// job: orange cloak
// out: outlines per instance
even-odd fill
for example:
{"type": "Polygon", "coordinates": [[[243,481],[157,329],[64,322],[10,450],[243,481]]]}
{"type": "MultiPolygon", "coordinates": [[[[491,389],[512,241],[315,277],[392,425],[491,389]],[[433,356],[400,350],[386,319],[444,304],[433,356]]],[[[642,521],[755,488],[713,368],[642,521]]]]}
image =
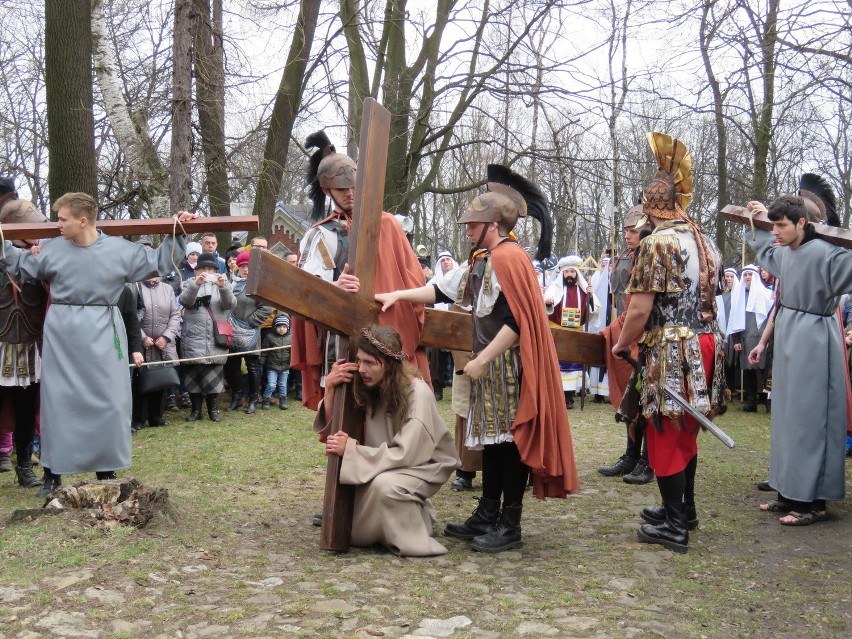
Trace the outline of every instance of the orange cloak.
{"type": "MultiPolygon", "coordinates": [[[[375,249],[377,254],[375,293],[381,293],[404,289],[422,287],[425,283],[421,266],[397,220],[390,213],[383,212],[378,245],[375,249]]],[[[320,384],[324,358],[316,326],[294,317],[291,326],[291,368],[302,371],[302,400],[304,405],[316,411],[324,391],[320,384]]],[[[408,361],[420,370],[427,384],[431,385],[431,377],[425,350],[419,343],[425,316],[423,305],[399,302],[385,312],[380,314],[377,321],[378,325],[391,326],[399,332],[408,361]]]]}
{"type": "Polygon", "coordinates": [[[520,331],[520,351],[522,371],[518,410],[512,429],[514,440],[523,462],[531,468],[533,473],[533,493],[537,498],[562,497],[579,490],[579,480],[574,458],[571,434],[563,393],[556,350],[546,316],[540,287],[529,257],[516,242],[503,242],[491,251],[492,266],[520,331]]]}

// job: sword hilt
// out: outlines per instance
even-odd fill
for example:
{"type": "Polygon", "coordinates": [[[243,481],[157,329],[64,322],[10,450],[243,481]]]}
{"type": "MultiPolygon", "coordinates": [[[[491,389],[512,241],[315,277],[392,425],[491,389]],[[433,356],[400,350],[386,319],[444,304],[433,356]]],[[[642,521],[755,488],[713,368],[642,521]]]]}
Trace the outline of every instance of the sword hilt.
{"type": "Polygon", "coordinates": [[[623,351],[619,353],[618,352],[618,356],[628,362],[634,369],[639,370],[640,366],[638,362],[630,356],[629,352],[623,351]]]}

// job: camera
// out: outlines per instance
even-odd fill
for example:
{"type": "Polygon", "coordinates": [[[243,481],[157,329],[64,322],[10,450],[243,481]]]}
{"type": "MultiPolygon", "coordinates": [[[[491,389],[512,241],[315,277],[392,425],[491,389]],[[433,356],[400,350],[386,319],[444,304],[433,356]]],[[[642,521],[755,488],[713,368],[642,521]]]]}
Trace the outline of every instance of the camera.
{"type": "Polygon", "coordinates": [[[218,280],[218,276],[215,274],[207,274],[205,277],[205,282],[215,284],[218,280]]]}

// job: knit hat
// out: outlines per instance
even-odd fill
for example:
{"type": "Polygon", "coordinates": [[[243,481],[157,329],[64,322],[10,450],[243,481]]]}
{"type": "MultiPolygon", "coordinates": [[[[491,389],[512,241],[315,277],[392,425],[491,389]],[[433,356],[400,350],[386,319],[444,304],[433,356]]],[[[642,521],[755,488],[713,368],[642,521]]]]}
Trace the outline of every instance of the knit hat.
{"type": "Polygon", "coordinates": [[[212,253],[201,252],[195,267],[196,269],[206,267],[210,267],[216,269],[218,265],[216,260],[216,256],[212,253]]]}
{"type": "Polygon", "coordinates": [[[281,313],[275,318],[274,323],[275,327],[282,325],[289,329],[290,325],[290,316],[284,313],[281,313]]]}
{"type": "Polygon", "coordinates": [[[237,267],[241,266],[248,265],[250,260],[250,253],[247,251],[240,253],[236,256],[235,260],[237,267]]]}
{"type": "Polygon", "coordinates": [[[201,244],[197,242],[190,242],[186,244],[185,252],[187,256],[192,253],[196,253],[201,255],[203,251],[201,244]]]}

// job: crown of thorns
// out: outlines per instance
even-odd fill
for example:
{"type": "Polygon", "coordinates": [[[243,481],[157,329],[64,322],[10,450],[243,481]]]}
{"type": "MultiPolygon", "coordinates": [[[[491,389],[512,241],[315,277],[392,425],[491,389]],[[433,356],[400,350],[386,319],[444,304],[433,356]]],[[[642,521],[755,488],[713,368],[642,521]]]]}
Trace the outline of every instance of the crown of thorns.
{"type": "Polygon", "coordinates": [[[407,359],[407,355],[401,351],[398,352],[393,350],[378,340],[368,328],[363,328],[361,331],[361,335],[367,339],[373,346],[383,354],[390,358],[401,361],[407,359]]]}

